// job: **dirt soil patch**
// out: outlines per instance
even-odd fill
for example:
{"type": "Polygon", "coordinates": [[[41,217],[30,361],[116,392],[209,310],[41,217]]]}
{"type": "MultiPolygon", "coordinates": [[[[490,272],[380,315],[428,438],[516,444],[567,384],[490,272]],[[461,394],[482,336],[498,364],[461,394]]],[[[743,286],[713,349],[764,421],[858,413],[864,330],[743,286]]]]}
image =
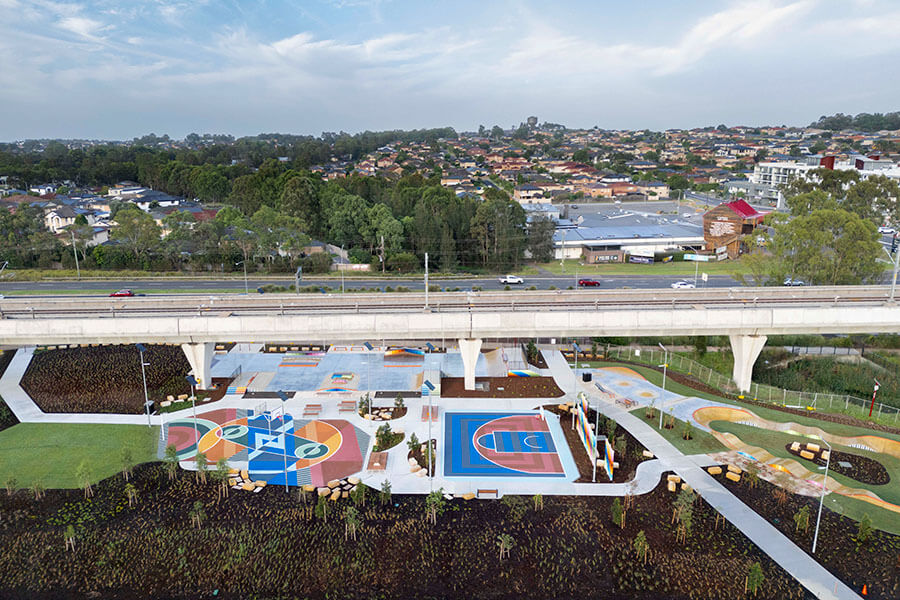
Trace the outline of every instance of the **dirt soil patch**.
{"type": "MultiPolygon", "coordinates": [[[[858,593],[865,583],[868,592],[867,599],[894,600],[900,597],[900,536],[875,530],[872,539],[857,547],[855,540],[858,527],[857,522],[834,512],[826,507],[823,511],[817,546],[816,559],[833,574],[858,593]]],[[[819,505],[819,498],[792,494],[781,495],[776,493],[780,488],[761,479],[755,488],[751,488],[744,479],[739,483],[735,483],[720,476],[715,477],[751,508],[770,522],[804,551],[810,553],[814,533],[816,513],[819,505]],[[810,512],[809,526],[806,531],[797,530],[793,517],[803,506],[807,506],[810,512]]]]}
{"type": "Polygon", "coordinates": [[[744,578],[753,562],[761,563],[765,580],[754,600],[810,598],[795,581],[729,524],[716,523],[715,512],[700,499],[695,504],[692,529],[684,543],[677,543],[671,517],[674,496],[661,486],[649,494],[635,497],[622,529],[611,522],[612,497],[544,497],[541,511],[527,497],[515,513],[501,501],[448,501],[434,526],[425,524],[425,496],[394,496],[383,505],[373,489],[359,509],[357,540],[345,539],[344,510],[351,500],[328,501],[325,517],[314,516],[314,496],[269,486],[258,493],[231,491],[227,498],[219,498],[217,483],[199,484],[193,474],[179,472],[172,482],[158,463],[136,468],[133,480],[138,502],[129,508],[121,475],[94,486],[95,496],[87,501],[80,490],[50,491],[38,502],[30,492],[0,493],[0,597],[44,600],[66,598],[132,599],[169,598],[274,599],[298,598],[454,598],[489,599],[600,598],[607,600],[744,598],[744,578]],[[651,550],[646,562],[638,560],[631,546],[639,531],[644,531],[651,550]],[[515,542],[507,559],[498,559],[498,535],[509,534],[515,542]],[[63,534],[70,523],[75,529],[76,552],[65,551],[63,534]],[[198,502],[205,516],[200,529],[192,526],[190,516],[198,502]]]}
{"type": "Polygon", "coordinates": [[[464,390],[464,378],[441,378],[441,396],[445,398],[459,397],[463,398],[554,398],[563,396],[564,392],[558,387],[552,377],[476,377],[476,384],[485,384],[486,390],[464,390]]]}
{"type": "MultiPolygon", "coordinates": [[[[890,475],[884,466],[876,460],[863,456],[832,450],[829,470],[845,476],[861,483],[872,485],[887,485],[890,481],[890,475]],[[850,463],[851,467],[843,467],[840,462],[850,463]]],[[[792,450],[790,444],[786,444],[785,449],[794,456],[800,459],[801,463],[805,461],[814,463],[818,466],[825,467],[827,461],[821,458],[821,453],[815,453],[815,458],[811,461],[801,456],[799,451],[792,450]]]]}

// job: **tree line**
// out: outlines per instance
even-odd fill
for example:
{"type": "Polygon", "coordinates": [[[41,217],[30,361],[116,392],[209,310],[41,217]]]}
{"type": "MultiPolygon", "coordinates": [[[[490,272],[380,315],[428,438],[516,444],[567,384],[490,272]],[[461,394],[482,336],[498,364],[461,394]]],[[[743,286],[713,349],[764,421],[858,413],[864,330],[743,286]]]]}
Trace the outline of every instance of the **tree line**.
{"type": "Polygon", "coordinates": [[[900,129],[900,111],[885,113],[860,113],[854,116],[839,113],[829,116],[822,115],[816,122],[810,123],[810,127],[837,131],[849,129],[870,132],[885,130],[895,130],[900,129]]]}

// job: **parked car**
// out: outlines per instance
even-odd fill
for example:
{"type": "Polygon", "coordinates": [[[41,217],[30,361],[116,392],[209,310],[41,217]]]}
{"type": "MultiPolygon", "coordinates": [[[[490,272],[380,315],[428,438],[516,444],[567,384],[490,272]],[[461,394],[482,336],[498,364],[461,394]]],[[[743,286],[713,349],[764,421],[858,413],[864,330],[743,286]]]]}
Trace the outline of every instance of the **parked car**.
{"type": "Polygon", "coordinates": [[[501,284],[523,284],[524,282],[523,278],[518,276],[508,274],[498,279],[501,284]]]}
{"type": "Polygon", "coordinates": [[[110,297],[131,297],[135,295],[131,289],[121,289],[117,291],[110,294],[110,297]]]}
{"type": "Polygon", "coordinates": [[[783,285],[786,286],[804,286],[806,283],[801,280],[789,277],[784,280],[783,285]]]}
{"type": "Polygon", "coordinates": [[[671,284],[671,288],[676,289],[691,289],[695,288],[695,284],[684,280],[680,280],[682,281],[675,282],[671,284]]]}
{"type": "Polygon", "coordinates": [[[578,279],[578,287],[598,287],[602,284],[598,281],[593,279],[578,279]]]}
{"type": "Polygon", "coordinates": [[[892,234],[896,233],[896,231],[893,227],[887,226],[882,226],[878,228],[878,232],[882,234],[892,234]]]}

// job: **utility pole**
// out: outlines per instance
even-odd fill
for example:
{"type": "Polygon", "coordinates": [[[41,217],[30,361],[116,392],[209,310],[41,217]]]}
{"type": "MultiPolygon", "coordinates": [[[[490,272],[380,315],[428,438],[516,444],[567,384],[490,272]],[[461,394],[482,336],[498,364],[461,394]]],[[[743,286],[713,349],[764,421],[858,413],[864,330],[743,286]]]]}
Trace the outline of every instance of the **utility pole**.
{"type": "Polygon", "coordinates": [[[425,273],[424,277],[425,297],[425,309],[428,309],[429,305],[429,291],[428,274],[429,276],[428,267],[428,254],[426,251],[425,256],[425,273]]]}
{"type": "Polygon", "coordinates": [[[300,283],[302,279],[302,266],[298,266],[297,270],[295,273],[295,289],[297,294],[300,295],[300,283]]]}
{"type": "Polygon", "coordinates": [[[898,273],[898,263],[900,263],[900,253],[897,252],[897,242],[898,244],[897,234],[895,233],[892,239],[891,254],[894,254],[893,259],[894,265],[890,297],[890,301],[893,302],[895,297],[895,292],[898,273]]]}
{"type": "Polygon", "coordinates": [[[342,261],[346,260],[344,257],[344,246],[342,243],[340,256],[341,260],[340,264],[341,278],[341,293],[343,294],[345,293],[344,280],[344,269],[345,263],[342,261]]]}
{"type": "MultiPolygon", "coordinates": [[[[73,254],[75,259],[77,274],[77,279],[81,280],[80,279],[80,270],[74,233],[74,229],[70,229],[70,231],[72,238],[73,254]]],[[[896,279],[896,273],[895,275],[895,281],[896,279]]]]}
{"type": "Polygon", "coordinates": [[[385,250],[384,237],[382,234],[381,238],[381,242],[379,250],[379,254],[382,267],[382,273],[386,272],[385,271],[385,259],[384,254],[385,250]]]}

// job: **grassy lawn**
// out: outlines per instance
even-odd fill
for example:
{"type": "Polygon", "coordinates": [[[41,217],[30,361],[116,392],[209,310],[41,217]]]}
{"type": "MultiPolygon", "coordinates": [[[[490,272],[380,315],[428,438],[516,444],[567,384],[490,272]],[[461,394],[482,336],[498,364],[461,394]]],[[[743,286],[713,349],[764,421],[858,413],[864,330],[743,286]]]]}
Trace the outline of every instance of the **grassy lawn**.
{"type": "MultiPolygon", "coordinates": [[[[622,263],[618,264],[579,265],[576,260],[566,260],[564,267],[557,261],[538,264],[541,268],[558,275],[574,275],[577,267],[578,276],[629,275],[667,275],[676,278],[693,276],[696,268],[695,263],[686,261],[665,263],[641,264],[622,263]]],[[[747,269],[739,259],[727,261],[699,263],[699,273],[705,272],[711,275],[732,275],[738,272],[744,273],[747,269]]],[[[698,281],[698,286],[703,283],[698,281]]]]}
{"type": "Polygon", "coordinates": [[[683,440],[682,433],[684,422],[676,418],[676,423],[673,429],[658,429],[658,411],[652,422],[645,419],[645,407],[640,407],[631,411],[632,414],[652,424],[654,430],[658,432],[678,449],[686,455],[695,454],[707,454],[729,450],[710,434],[695,427],[693,431],[691,440],[683,440]]]}
{"type": "Polygon", "coordinates": [[[74,473],[82,461],[86,461],[95,482],[117,473],[121,468],[121,449],[127,445],[132,447],[133,460],[137,464],[156,460],[159,428],[134,425],[117,425],[22,423],[0,432],[0,484],[4,484],[9,477],[15,477],[19,488],[26,488],[37,481],[47,488],[77,488],[81,486],[74,473]]]}

